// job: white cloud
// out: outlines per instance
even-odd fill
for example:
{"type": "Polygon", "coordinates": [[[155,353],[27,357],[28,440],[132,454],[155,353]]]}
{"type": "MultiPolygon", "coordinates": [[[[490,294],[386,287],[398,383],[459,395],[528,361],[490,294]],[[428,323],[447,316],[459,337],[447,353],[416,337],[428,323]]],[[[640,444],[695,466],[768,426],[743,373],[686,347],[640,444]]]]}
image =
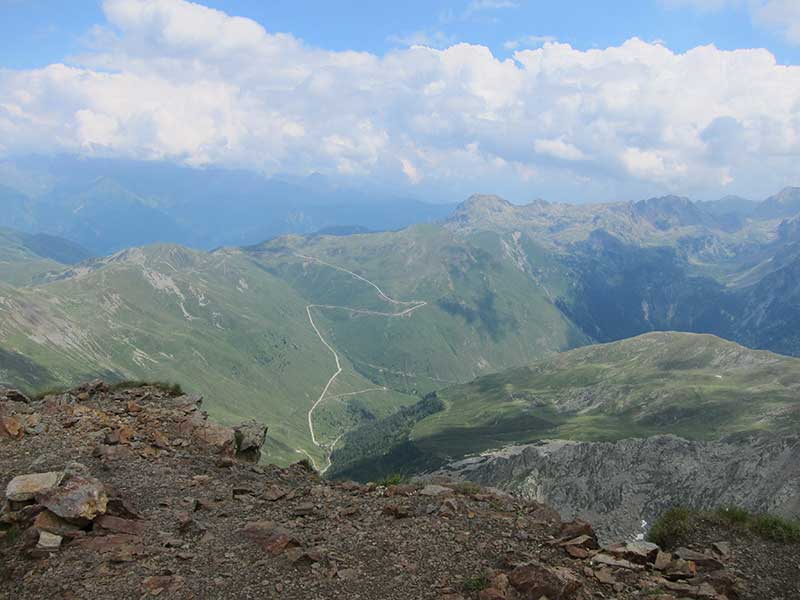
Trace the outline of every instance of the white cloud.
{"type": "Polygon", "coordinates": [[[755,22],[764,26],[778,30],[791,44],[800,44],[800,2],[796,0],[757,0],[751,4],[755,22]]]}
{"type": "Polygon", "coordinates": [[[686,193],[731,184],[741,193],[755,186],[765,191],[793,180],[800,155],[800,67],[779,65],[767,50],[722,51],[709,45],[678,54],[663,46],[632,39],[618,47],[581,51],[559,42],[515,52],[513,58],[500,59],[485,47],[461,43],[444,49],[419,46],[395,50],[383,56],[356,52],[333,52],[310,47],[290,35],[269,32],[256,23],[182,0],[106,0],[107,26],[96,31],[97,48],[67,65],[58,64],[35,70],[0,70],[0,139],[5,152],[61,151],[143,158],[167,158],[197,165],[214,164],[252,168],[269,172],[319,172],[425,186],[499,188],[513,181],[522,189],[572,181],[579,192],[658,186],[686,193]]]}
{"type": "Polygon", "coordinates": [[[534,141],[534,148],[537,153],[568,161],[573,161],[584,160],[586,157],[582,151],[571,143],[565,141],[561,138],[555,139],[539,139],[534,141]]]}

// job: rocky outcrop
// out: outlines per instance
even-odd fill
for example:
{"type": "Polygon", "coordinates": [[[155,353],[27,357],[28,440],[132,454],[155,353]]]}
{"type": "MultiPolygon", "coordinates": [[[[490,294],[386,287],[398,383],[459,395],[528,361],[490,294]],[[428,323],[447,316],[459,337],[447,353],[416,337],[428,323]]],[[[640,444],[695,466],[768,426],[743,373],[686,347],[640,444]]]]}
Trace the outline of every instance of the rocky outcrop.
{"type": "MultiPolygon", "coordinates": [[[[328,598],[466,600],[584,600],[609,596],[620,600],[698,598],[734,600],[730,590],[744,583],[709,544],[667,552],[648,544],[601,546],[590,524],[583,521],[563,522],[552,508],[472,485],[408,484],[390,486],[324,481],[303,462],[287,468],[253,464],[250,453],[263,441],[264,427],[251,425],[234,430],[204,420],[197,397],[172,396],[152,386],[116,392],[100,385],[29,403],[4,403],[3,411],[23,417],[38,413],[45,430],[15,438],[0,438],[0,491],[6,498],[0,514],[0,598],[23,600],[46,598],[284,598],[289,599],[328,598]]],[[[734,539],[725,550],[735,555],[742,546],[734,539]]],[[[741,595],[742,600],[764,597],[741,595]]]]}
{"type": "Polygon", "coordinates": [[[656,518],[669,508],[678,505],[701,509],[723,506],[736,506],[757,512],[767,512],[786,517],[800,517],[800,437],[713,442],[688,441],[675,436],[665,435],[642,439],[629,439],[611,443],[558,441],[510,447],[453,463],[437,474],[499,488],[524,498],[547,503],[557,508],[564,518],[580,517],[592,522],[604,539],[621,539],[643,533],[656,518]]]}

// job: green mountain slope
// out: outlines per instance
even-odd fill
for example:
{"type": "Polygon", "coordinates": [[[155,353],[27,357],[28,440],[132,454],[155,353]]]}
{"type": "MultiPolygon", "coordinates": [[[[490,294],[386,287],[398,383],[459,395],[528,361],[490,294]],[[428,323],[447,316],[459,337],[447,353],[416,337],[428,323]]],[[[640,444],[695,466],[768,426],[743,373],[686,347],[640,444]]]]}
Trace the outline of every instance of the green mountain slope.
{"type": "Polygon", "coordinates": [[[4,290],[0,315],[0,347],[18,358],[0,368],[1,379],[32,391],[93,376],[178,381],[190,390],[206,390],[211,414],[225,422],[254,415],[272,424],[270,458],[283,463],[309,454],[322,468],[328,448],[345,432],[370,420],[380,419],[417,402],[423,393],[590,341],[549,300],[566,284],[556,263],[530,240],[489,233],[461,237],[441,227],[421,226],[400,232],[352,236],[286,237],[254,248],[203,253],[169,245],[127,250],[106,258],[88,262],[34,284],[4,290]],[[309,410],[315,435],[311,437],[309,410]]]}
{"type": "MultiPolygon", "coordinates": [[[[212,415],[225,421],[255,416],[271,424],[271,459],[284,463],[308,455],[322,469],[332,448],[344,465],[359,459],[362,450],[347,433],[392,422],[394,428],[369,439],[413,440],[415,451],[436,455],[544,435],[613,435],[660,431],[661,424],[625,412],[570,415],[546,403],[537,411],[518,412],[506,403],[461,411],[438,429],[410,431],[424,414],[431,424],[449,413],[431,417],[437,403],[416,404],[429,393],[485,375],[529,364],[560,351],[664,329],[711,333],[755,346],[800,354],[795,323],[800,322],[794,221],[743,219],[737,228],[717,221],[712,213],[680,197],[586,207],[535,202],[518,208],[496,197],[477,196],[466,201],[446,223],[373,234],[286,236],[247,248],[200,252],[166,244],[130,249],[66,269],[58,262],[80,258],[49,239],[0,244],[6,263],[0,270],[0,380],[34,391],[94,376],[178,381],[190,390],[205,390],[212,415]]],[[[148,206],[108,182],[98,181],[94,189],[119,195],[115,204],[148,206]]]]}
{"type": "Polygon", "coordinates": [[[407,436],[369,458],[347,449],[352,445],[357,448],[369,436],[369,426],[342,439],[341,450],[333,455],[337,471],[356,476],[387,459],[379,454],[410,457],[419,464],[432,464],[508,444],[529,442],[541,439],[612,440],[671,432],[691,439],[715,439],[725,435],[764,431],[796,431],[800,424],[800,360],[752,350],[710,335],[661,332],[603,345],[585,347],[552,356],[525,367],[507,370],[439,391],[435,394],[440,410],[406,426],[407,436]]]}
{"type": "Polygon", "coordinates": [[[0,281],[12,284],[25,284],[48,272],[63,269],[65,265],[71,265],[90,258],[91,254],[82,247],[67,240],[53,236],[42,234],[27,234],[15,230],[0,228],[0,281]]]}

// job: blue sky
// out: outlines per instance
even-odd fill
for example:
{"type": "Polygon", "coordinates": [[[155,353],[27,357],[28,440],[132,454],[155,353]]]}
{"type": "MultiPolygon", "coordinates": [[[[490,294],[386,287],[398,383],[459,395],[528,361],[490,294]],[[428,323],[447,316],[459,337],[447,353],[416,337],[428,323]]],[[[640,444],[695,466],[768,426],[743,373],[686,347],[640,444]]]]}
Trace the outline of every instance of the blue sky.
{"type": "Polygon", "coordinates": [[[419,197],[454,201],[472,192],[500,193],[517,202],[539,197],[564,201],[617,200],[672,192],[708,199],[734,193],[759,199],[785,186],[800,184],[796,166],[800,158],[800,4],[797,0],[624,0],[603,2],[568,0],[409,0],[404,3],[340,1],[260,0],[0,0],[0,158],[34,152],[173,161],[198,167],[219,166],[301,175],[317,172],[336,178],[390,188],[419,197]]]}
{"type": "MultiPolygon", "coordinates": [[[[662,41],[673,50],[682,51],[699,45],[714,44],[723,49],[750,48],[768,48],[783,64],[797,64],[800,59],[800,45],[790,45],[778,31],[754,24],[743,4],[719,10],[686,5],[673,7],[661,0],[562,0],[558,2],[531,0],[486,2],[484,8],[470,7],[471,2],[460,0],[408,0],[402,3],[359,0],[208,0],[205,4],[235,15],[250,17],[274,32],[290,32],[313,45],[334,50],[357,49],[381,54],[410,40],[441,44],[462,41],[487,45],[498,55],[510,54],[506,42],[539,37],[552,37],[582,49],[617,45],[632,37],[662,41]]],[[[56,62],[82,51],[86,32],[104,19],[100,0],[0,0],[0,64],[12,68],[32,68],[56,62]]]]}

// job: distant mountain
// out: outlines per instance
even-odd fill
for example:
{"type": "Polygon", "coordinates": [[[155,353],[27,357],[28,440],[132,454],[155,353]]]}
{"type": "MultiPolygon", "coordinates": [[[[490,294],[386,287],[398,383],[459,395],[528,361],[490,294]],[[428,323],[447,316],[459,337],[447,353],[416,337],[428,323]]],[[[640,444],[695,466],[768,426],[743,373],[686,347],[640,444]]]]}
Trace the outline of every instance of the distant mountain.
{"type": "MultiPolygon", "coordinates": [[[[14,183],[28,195],[15,204],[27,215],[64,223],[97,246],[127,240],[124,223],[136,223],[143,236],[182,235],[208,240],[249,235],[268,227],[310,230],[208,252],[170,243],[131,248],[69,267],[39,255],[30,242],[5,258],[8,275],[0,293],[0,379],[33,391],[49,385],[65,385],[88,376],[171,380],[208,390],[208,411],[221,420],[268,416],[272,426],[270,456],[283,463],[308,455],[323,469],[331,448],[344,451],[338,438],[369,423],[396,419],[369,442],[381,443],[439,407],[429,393],[582,346],[670,330],[713,334],[750,346],[800,356],[800,259],[791,219],[744,219],[734,231],[688,200],[675,196],[589,206],[536,201],[520,207],[495,196],[473,195],[444,221],[382,232],[353,220],[353,214],[392,216],[379,201],[371,213],[352,203],[331,225],[316,226],[316,216],[286,222],[284,208],[263,201],[264,180],[252,174],[241,178],[234,210],[220,210],[218,194],[240,180],[230,172],[198,171],[203,190],[181,176],[170,185],[171,166],[139,164],[131,171],[155,177],[142,183],[123,177],[129,167],[110,161],[102,178],[89,181],[81,170],[96,174],[97,166],[77,164],[71,173],[54,169],[38,186],[20,184],[23,165],[17,167],[14,183]],[[216,228],[201,233],[190,210],[204,211],[216,228]],[[62,211],[42,216],[36,206],[62,206],[62,211]],[[150,185],[165,187],[158,196],[147,192],[150,185]],[[199,204],[183,194],[196,188],[199,204]]],[[[312,177],[308,194],[338,189],[322,177],[312,177]]],[[[291,179],[274,187],[288,193],[298,185],[291,179]]],[[[406,219],[417,218],[399,202],[393,205],[406,219]]],[[[317,216],[337,207],[314,204],[317,216]]],[[[535,427],[521,418],[520,426],[528,430],[535,427]]]]}
{"type": "Polygon", "coordinates": [[[310,233],[329,227],[361,227],[371,230],[392,230],[444,218],[452,211],[452,206],[431,204],[370,190],[343,187],[319,175],[302,178],[268,178],[251,172],[219,169],[195,169],[162,162],[57,157],[26,157],[0,163],[0,202],[5,210],[0,215],[0,226],[12,227],[32,233],[47,233],[72,239],[99,254],[112,252],[128,247],[160,242],[181,244],[204,249],[226,246],[253,244],[286,233],[310,233]]]}
{"type": "Polygon", "coordinates": [[[717,217],[722,217],[729,215],[740,217],[746,217],[751,215],[756,209],[759,203],[739,196],[729,195],[716,200],[697,203],[704,212],[717,217]]]}
{"type": "Polygon", "coordinates": [[[79,245],[64,239],[44,234],[27,234],[15,230],[0,228],[0,282],[24,284],[30,283],[33,279],[49,271],[63,270],[67,265],[73,265],[90,258],[91,253],[79,245]]]}
{"type": "Polygon", "coordinates": [[[686,197],[667,196],[635,202],[632,206],[633,214],[642,219],[647,221],[659,230],[669,230],[677,227],[694,226],[700,226],[711,222],[698,206],[686,197]]]}
{"type": "Polygon", "coordinates": [[[800,214],[800,188],[796,187],[787,187],[777,194],[768,198],[757,207],[753,214],[755,218],[762,219],[783,219],[792,217],[800,214]]]}

